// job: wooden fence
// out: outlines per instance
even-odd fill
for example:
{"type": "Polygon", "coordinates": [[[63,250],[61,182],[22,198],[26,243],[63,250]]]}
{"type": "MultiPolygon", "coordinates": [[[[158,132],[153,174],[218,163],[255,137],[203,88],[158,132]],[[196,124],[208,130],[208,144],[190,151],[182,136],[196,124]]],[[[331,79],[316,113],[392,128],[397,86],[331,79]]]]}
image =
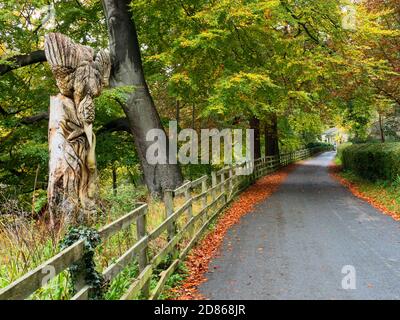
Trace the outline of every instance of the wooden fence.
{"type": "MultiPolygon", "coordinates": [[[[130,229],[132,224],[136,225],[137,242],[126,251],[102,272],[104,279],[110,283],[122,271],[136,259],[139,267],[139,274],[122,297],[122,301],[139,297],[146,299],[157,299],[162,291],[169,276],[173,274],[180,261],[184,260],[189,251],[198,241],[216,217],[239,192],[257,179],[293,162],[304,159],[322,150],[318,148],[297,151],[277,156],[260,158],[251,163],[247,163],[227,167],[211,174],[211,186],[209,176],[204,176],[194,181],[188,181],[175,190],[166,190],[164,196],[165,218],[162,223],[149,233],[147,233],[146,218],[148,207],[144,202],[131,212],[99,230],[100,237],[103,242],[120,231],[130,229]],[[150,280],[157,267],[164,261],[167,256],[172,257],[172,264],[159,274],[158,282],[154,289],[150,290],[150,280]],[[167,233],[167,244],[149,260],[149,243],[167,233]],[[185,224],[178,231],[177,220],[186,214],[185,224]],[[183,197],[184,203],[176,209],[174,204],[177,197],[183,197]],[[200,203],[200,210],[194,214],[193,206],[195,202],[200,203]]],[[[54,277],[82,259],[84,254],[84,240],[80,240],[6,287],[0,290],[0,300],[16,300],[25,299],[46,284],[44,279],[49,280],[49,269],[54,277]]],[[[71,300],[84,300],[89,298],[91,288],[83,277],[75,282],[75,294],[71,300]]]]}

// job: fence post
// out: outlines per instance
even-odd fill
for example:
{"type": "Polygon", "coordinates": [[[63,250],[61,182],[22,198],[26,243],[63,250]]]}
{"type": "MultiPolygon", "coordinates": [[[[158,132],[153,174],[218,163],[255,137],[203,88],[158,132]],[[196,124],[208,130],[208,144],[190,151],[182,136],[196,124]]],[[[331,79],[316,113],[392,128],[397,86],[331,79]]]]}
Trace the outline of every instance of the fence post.
{"type": "Polygon", "coordinates": [[[84,261],[81,258],[76,264],[77,267],[73,283],[74,293],[74,294],[79,292],[86,284],[86,270],[84,261]]]}
{"type": "MultiPolygon", "coordinates": [[[[207,188],[207,179],[206,179],[202,181],[202,191],[203,195],[202,200],[202,210],[204,210],[207,206],[207,192],[206,194],[207,188]]],[[[208,213],[209,212],[204,212],[203,215],[203,223],[205,223],[207,221],[208,213]]]]}
{"type": "MultiPolygon", "coordinates": [[[[165,190],[164,193],[165,216],[167,218],[173,214],[173,191],[171,190],[165,190]]],[[[168,241],[172,240],[176,234],[176,224],[177,223],[173,222],[168,225],[167,231],[168,229],[168,241]]],[[[176,249],[174,249],[171,254],[172,254],[173,258],[177,257],[178,253],[176,249]]]]}
{"type": "MultiPolygon", "coordinates": [[[[136,226],[137,228],[137,240],[139,240],[146,236],[147,222],[147,209],[146,207],[144,213],[137,218],[136,226]]],[[[141,251],[138,256],[139,271],[141,272],[145,269],[148,264],[148,246],[146,245],[141,251]]],[[[146,300],[149,296],[150,288],[150,278],[145,284],[142,289],[142,293],[145,299],[146,297],[146,300]]]]}
{"type": "Polygon", "coordinates": [[[260,163],[261,161],[259,160],[256,165],[256,169],[255,167],[256,171],[255,180],[257,180],[259,178],[260,174],[261,163],[260,163]]]}
{"type": "Polygon", "coordinates": [[[224,194],[225,192],[225,174],[223,170],[221,174],[220,173],[221,179],[221,194],[224,194]]]}
{"type": "MultiPolygon", "coordinates": [[[[187,210],[187,222],[188,222],[192,219],[193,215],[193,204],[191,192],[191,186],[190,186],[185,190],[184,194],[186,203],[188,201],[190,201],[190,204],[187,210]]],[[[193,226],[191,226],[188,231],[190,238],[192,238],[193,232],[193,226]]]]}
{"type": "Polygon", "coordinates": [[[233,194],[233,186],[234,188],[233,179],[233,172],[232,167],[230,167],[229,172],[229,189],[230,191],[229,192],[231,198],[233,194]]]}
{"type": "Polygon", "coordinates": [[[254,176],[256,168],[255,164],[255,160],[249,162],[249,169],[251,172],[251,174],[249,176],[249,182],[251,185],[254,181],[254,176]]]}
{"type": "Polygon", "coordinates": [[[252,178],[252,174],[253,174],[251,165],[251,161],[247,161],[245,165],[246,165],[246,170],[248,174],[247,173],[246,180],[246,184],[249,185],[251,184],[252,178]]]}
{"type": "Polygon", "coordinates": [[[216,198],[216,191],[215,187],[217,184],[217,179],[216,172],[214,171],[211,172],[212,182],[212,188],[213,188],[211,193],[212,195],[212,200],[213,202],[216,198]]]}
{"type": "Polygon", "coordinates": [[[264,155],[263,162],[263,174],[264,176],[267,172],[267,159],[264,155]]]}

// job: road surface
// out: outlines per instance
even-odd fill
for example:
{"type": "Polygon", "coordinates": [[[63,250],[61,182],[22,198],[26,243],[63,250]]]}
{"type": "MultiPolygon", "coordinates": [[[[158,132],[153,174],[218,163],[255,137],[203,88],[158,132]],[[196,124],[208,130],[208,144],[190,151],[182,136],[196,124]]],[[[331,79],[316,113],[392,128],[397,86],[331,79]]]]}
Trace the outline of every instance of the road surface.
{"type": "Polygon", "coordinates": [[[218,257],[214,258],[206,275],[209,280],[200,286],[199,291],[208,299],[400,299],[400,223],[381,213],[367,203],[355,197],[345,188],[329,176],[327,168],[334,156],[334,152],[328,152],[304,162],[296,168],[274,194],[256,207],[254,211],[243,217],[241,222],[228,231],[218,257]]]}

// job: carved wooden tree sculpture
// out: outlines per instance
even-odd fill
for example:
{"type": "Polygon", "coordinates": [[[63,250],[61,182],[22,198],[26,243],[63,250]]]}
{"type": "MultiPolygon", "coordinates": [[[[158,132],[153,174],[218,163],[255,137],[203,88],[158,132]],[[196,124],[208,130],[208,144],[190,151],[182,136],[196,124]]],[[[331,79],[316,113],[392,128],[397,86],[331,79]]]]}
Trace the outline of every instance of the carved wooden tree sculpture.
{"type": "Polygon", "coordinates": [[[92,48],[76,44],[66,36],[56,33],[51,33],[45,36],[45,54],[56,80],[60,93],[56,97],[51,97],[50,106],[49,129],[49,149],[50,153],[49,170],[48,201],[51,220],[53,224],[55,218],[66,218],[71,221],[72,216],[82,220],[83,213],[93,213],[95,209],[96,175],[95,144],[95,137],[92,126],[95,116],[95,112],[93,98],[99,95],[102,88],[108,84],[111,65],[109,54],[103,50],[95,54],[92,48]]]}

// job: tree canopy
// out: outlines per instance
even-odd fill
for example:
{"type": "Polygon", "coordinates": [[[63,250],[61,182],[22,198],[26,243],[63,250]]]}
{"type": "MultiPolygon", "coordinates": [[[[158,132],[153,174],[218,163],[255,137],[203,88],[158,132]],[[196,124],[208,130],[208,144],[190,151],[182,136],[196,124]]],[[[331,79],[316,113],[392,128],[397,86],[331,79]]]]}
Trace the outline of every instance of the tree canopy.
{"type": "MultiPolygon", "coordinates": [[[[163,124],[179,117],[179,127],[248,127],[250,119],[255,118],[266,128],[272,116],[277,118],[280,149],[290,151],[315,141],[326,128],[336,126],[346,128],[357,139],[366,139],[369,128],[378,115],[387,119],[386,125],[394,132],[396,110],[400,107],[399,62],[400,3],[395,0],[367,0],[363,1],[311,0],[136,0],[128,1],[132,18],[135,22],[142,56],[145,76],[163,124]]],[[[34,188],[46,190],[48,153],[47,148],[47,126],[49,97],[58,91],[43,53],[43,36],[50,31],[64,33],[76,42],[98,48],[107,48],[109,44],[106,19],[101,2],[93,0],[71,0],[59,1],[31,0],[23,1],[11,0],[0,4],[0,169],[1,187],[14,192],[30,195],[34,188]]],[[[97,116],[95,126],[98,136],[97,158],[99,171],[107,177],[116,167],[124,178],[131,181],[132,172],[140,182],[139,158],[133,144],[133,137],[122,106],[132,88],[128,86],[108,89],[96,100],[97,116]]]]}

